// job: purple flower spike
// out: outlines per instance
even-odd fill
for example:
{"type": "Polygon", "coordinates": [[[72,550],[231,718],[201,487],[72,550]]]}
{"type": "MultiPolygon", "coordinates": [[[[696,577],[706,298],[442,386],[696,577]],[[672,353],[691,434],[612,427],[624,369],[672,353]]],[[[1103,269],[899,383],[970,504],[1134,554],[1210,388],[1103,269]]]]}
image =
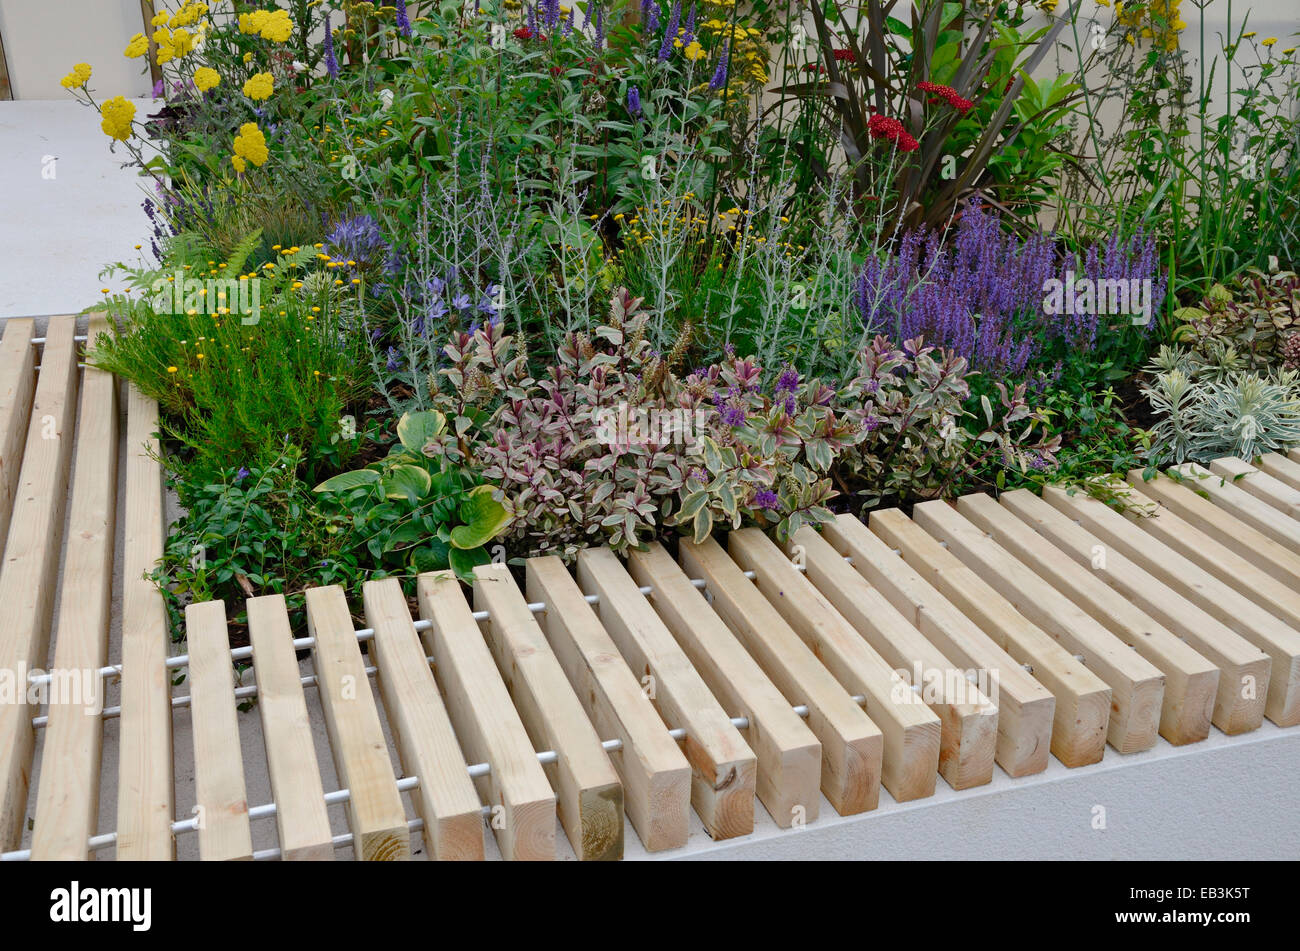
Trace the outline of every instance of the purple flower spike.
{"type": "Polygon", "coordinates": [[[596,21],[594,43],[595,50],[600,50],[604,47],[605,33],[603,10],[603,6],[598,5],[596,12],[596,21]]]}
{"type": "Polygon", "coordinates": [[[335,52],[329,13],[327,14],[324,26],[324,41],[323,45],[325,65],[328,75],[332,78],[337,78],[340,71],[335,52]]]}
{"type": "Polygon", "coordinates": [[[664,38],[658,54],[658,58],[660,62],[666,61],[672,53],[674,42],[677,38],[681,16],[681,0],[674,0],[670,15],[665,31],[664,38]]]}
{"type": "Polygon", "coordinates": [[[766,510],[774,510],[778,508],[779,500],[775,492],[769,489],[763,489],[756,493],[753,500],[753,504],[755,508],[766,510]]]}
{"type": "Polygon", "coordinates": [[[729,56],[729,42],[724,45],[717,67],[708,87],[710,91],[716,91],[722,88],[726,82],[727,78],[727,64],[729,56]]]}
{"type": "Polygon", "coordinates": [[[631,86],[628,91],[627,98],[627,107],[630,114],[634,117],[640,117],[642,113],[642,106],[639,91],[636,86],[631,86]]]}
{"type": "Polygon", "coordinates": [[[400,34],[404,37],[410,37],[412,31],[405,0],[396,0],[396,21],[400,34]]]}
{"type": "Polygon", "coordinates": [[[695,31],[696,29],[696,5],[693,1],[688,17],[685,29],[685,33],[681,40],[684,48],[696,39],[695,31]]]}

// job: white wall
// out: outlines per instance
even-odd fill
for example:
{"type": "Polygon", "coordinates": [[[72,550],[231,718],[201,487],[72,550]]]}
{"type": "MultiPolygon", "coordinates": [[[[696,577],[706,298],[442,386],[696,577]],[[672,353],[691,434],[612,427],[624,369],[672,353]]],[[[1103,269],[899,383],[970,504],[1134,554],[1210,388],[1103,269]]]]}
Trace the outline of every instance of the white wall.
{"type": "MultiPolygon", "coordinates": [[[[143,59],[128,60],[122,53],[133,34],[145,31],[139,0],[0,0],[0,26],[14,99],[65,99],[69,94],[59,83],[75,63],[86,62],[94,68],[91,84],[99,101],[117,95],[136,97],[147,94],[153,88],[143,59]]],[[[158,1],[157,10],[166,5],[158,1]]]]}

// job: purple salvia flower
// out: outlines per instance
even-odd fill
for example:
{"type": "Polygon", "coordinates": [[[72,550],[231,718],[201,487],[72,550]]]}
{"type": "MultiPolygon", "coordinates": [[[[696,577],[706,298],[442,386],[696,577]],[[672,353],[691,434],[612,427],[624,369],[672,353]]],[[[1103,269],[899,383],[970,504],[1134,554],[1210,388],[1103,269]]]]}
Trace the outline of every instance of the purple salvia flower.
{"type": "Polygon", "coordinates": [[[398,356],[398,351],[394,346],[389,346],[387,353],[386,369],[390,372],[394,372],[400,369],[400,362],[398,356]]]}
{"type": "Polygon", "coordinates": [[[337,78],[340,72],[334,49],[334,44],[330,22],[330,15],[327,14],[324,25],[324,59],[328,75],[332,78],[337,78]]]}
{"type": "Polygon", "coordinates": [[[773,491],[769,489],[763,489],[755,493],[753,500],[753,507],[765,510],[774,510],[778,508],[779,502],[777,494],[773,491]]]}
{"type": "Polygon", "coordinates": [[[666,61],[671,55],[680,25],[681,13],[681,0],[675,0],[665,30],[664,38],[658,54],[658,58],[660,62],[666,61]]]}
{"type": "Polygon", "coordinates": [[[396,0],[395,4],[396,8],[396,23],[400,33],[404,37],[411,37],[411,26],[406,5],[405,0],[396,0]]]}
{"type": "Polygon", "coordinates": [[[714,74],[708,85],[709,91],[716,91],[722,88],[726,82],[727,78],[727,63],[729,56],[729,40],[724,46],[714,74]]]}
{"type": "Polygon", "coordinates": [[[629,88],[627,95],[627,107],[630,114],[634,117],[640,117],[642,113],[642,105],[638,88],[634,85],[629,88]]]}
{"type": "Polygon", "coordinates": [[[558,24],[560,19],[559,0],[542,0],[542,22],[544,27],[548,30],[554,30],[558,24]]]}

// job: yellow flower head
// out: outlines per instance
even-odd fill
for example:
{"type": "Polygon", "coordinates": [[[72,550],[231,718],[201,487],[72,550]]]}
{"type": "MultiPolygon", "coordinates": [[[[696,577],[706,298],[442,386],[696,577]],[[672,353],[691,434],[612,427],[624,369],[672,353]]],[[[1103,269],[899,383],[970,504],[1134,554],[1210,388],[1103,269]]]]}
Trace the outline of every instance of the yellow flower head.
{"type": "Polygon", "coordinates": [[[83,63],[79,63],[74,66],[71,72],[61,80],[61,85],[67,89],[83,88],[91,76],[92,68],[89,64],[83,63]]]}
{"type": "Polygon", "coordinates": [[[1275,45],[1278,41],[1276,37],[1270,37],[1261,41],[1263,46],[1268,47],[1275,45]]]}
{"type": "Polygon", "coordinates": [[[271,72],[263,72],[252,75],[243,85],[243,94],[253,100],[258,101],[268,99],[273,91],[273,78],[271,72]]]}
{"type": "Polygon", "coordinates": [[[237,154],[231,156],[232,165],[238,173],[242,173],[247,169],[247,164],[244,158],[237,154]]]}
{"type": "Polygon", "coordinates": [[[687,44],[683,51],[686,58],[691,61],[697,61],[705,56],[705,52],[698,41],[693,41],[687,44]]]}
{"type": "Polygon", "coordinates": [[[260,30],[260,34],[263,38],[276,43],[283,43],[289,40],[293,32],[293,23],[290,18],[288,11],[284,9],[278,9],[270,13],[260,30]]]}
{"type": "Polygon", "coordinates": [[[135,104],[118,95],[104,102],[101,108],[101,129],[113,139],[125,141],[129,138],[132,132],[132,123],[136,110],[135,104]]]}
{"type": "Polygon", "coordinates": [[[250,122],[242,125],[234,140],[233,147],[237,157],[241,157],[254,166],[261,166],[267,161],[269,154],[264,135],[255,123],[250,122]]]}
{"type": "Polygon", "coordinates": [[[146,54],[148,50],[148,41],[143,33],[136,33],[124,50],[124,55],[128,58],[138,58],[146,54]]]}
{"type": "Polygon", "coordinates": [[[205,92],[213,88],[219,84],[220,80],[220,74],[214,69],[205,66],[197,69],[193,76],[194,84],[201,92],[205,92]]]}

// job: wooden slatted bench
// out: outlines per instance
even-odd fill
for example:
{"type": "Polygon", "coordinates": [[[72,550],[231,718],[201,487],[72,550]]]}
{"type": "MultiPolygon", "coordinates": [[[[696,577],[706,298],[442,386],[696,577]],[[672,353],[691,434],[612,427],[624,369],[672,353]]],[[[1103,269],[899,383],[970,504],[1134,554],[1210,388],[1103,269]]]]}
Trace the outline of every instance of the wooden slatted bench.
{"type": "Polygon", "coordinates": [[[294,640],[282,595],[247,601],[251,647],[232,650],[226,623],[235,606],[210,601],[187,607],[183,646],[173,641],[161,595],[145,577],[161,556],[165,526],[155,404],[96,368],[80,369],[74,319],[54,318],[38,347],[31,321],[9,321],[0,344],[0,604],[5,604],[0,670],[47,688],[48,697],[0,704],[0,847],[4,859],[366,859],[619,859],[631,851],[672,854],[698,833],[722,845],[747,839],[761,822],[787,834],[893,803],[924,801],[1065,767],[1083,774],[1105,757],[1151,749],[1160,734],[1175,745],[1300,723],[1300,453],[1185,467],[1149,482],[1129,473],[1135,507],[1122,513],[1064,487],[928,503],[802,529],[781,547],[753,528],[701,543],[654,544],[624,559],[604,547],[584,550],[570,567],[553,557],[527,559],[522,572],[485,565],[468,587],[446,571],[419,576],[414,606],[394,578],[367,583],[357,604],[336,586],[307,591],[308,635],[294,640]],[[121,537],[121,616],[113,618],[115,538],[121,537]],[[79,696],[54,695],[81,677],[79,696]]]}

